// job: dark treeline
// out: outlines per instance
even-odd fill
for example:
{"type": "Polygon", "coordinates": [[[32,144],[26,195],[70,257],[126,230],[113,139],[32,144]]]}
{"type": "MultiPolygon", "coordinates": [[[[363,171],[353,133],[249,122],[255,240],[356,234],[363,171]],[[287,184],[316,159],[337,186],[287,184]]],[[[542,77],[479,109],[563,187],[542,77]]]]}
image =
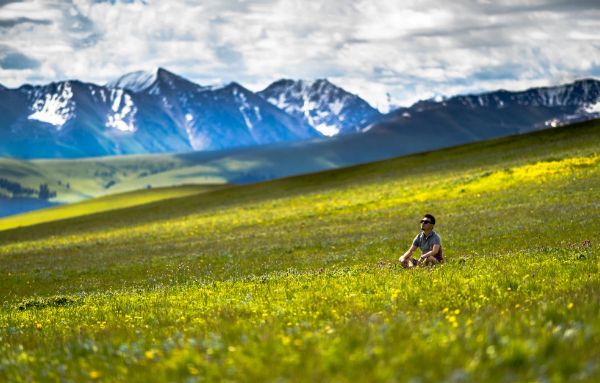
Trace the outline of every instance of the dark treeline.
{"type": "Polygon", "coordinates": [[[13,197],[18,197],[22,196],[24,197],[31,196],[36,194],[36,190],[31,188],[24,187],[16,182],[12,182],[4,178],[0,178],[0,187],[12,193],[13,197]]]}
{"type": "Polygon", "coordinates": [[[26,197],[33,198],[37,193],[37,198],[46,200],[51,198],[56,197],[56,192],[50,190],[47,184],[40,184],[39,188],[38,190],[31,188],[23,186],[17,182],[10,181],[4,178],[0,178],[0,188],[4,189],[11,193],[13,198],[16,197],[26,197]]]}

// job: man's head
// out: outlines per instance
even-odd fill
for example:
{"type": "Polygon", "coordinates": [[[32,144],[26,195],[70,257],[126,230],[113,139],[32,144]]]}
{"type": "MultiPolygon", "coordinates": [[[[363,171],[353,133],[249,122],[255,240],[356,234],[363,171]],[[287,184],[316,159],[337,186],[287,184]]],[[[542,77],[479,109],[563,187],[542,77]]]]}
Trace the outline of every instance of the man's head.
{"type": "Polygon", "coordinates": [[[433,215],[429,214],[425,214],[421,220],[420,222],[421,224],[421,229],[427,231],[431,230],[435,224],[435,218],[433,215]]]}

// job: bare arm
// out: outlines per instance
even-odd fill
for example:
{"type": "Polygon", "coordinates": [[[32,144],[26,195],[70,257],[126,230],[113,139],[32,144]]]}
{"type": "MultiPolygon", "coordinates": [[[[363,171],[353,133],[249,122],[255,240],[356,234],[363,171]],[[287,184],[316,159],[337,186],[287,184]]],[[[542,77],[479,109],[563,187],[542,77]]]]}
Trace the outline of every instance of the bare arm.
{"type": "Polygon", "coordinates": [[[422,254],[421,258],[424,259],[428,258],[430,256],[434,256],[438,254],[440,247],[440,245],[438,244],[434,244],[432,248],[429,252],[422,254]]]}
{"type": "Polygon", "coordinates": [[[399,259],[400,262],[403,262],[410,257],[417,248],[417,246],[413,245],[411,245],[411,246],[399,259]]]}

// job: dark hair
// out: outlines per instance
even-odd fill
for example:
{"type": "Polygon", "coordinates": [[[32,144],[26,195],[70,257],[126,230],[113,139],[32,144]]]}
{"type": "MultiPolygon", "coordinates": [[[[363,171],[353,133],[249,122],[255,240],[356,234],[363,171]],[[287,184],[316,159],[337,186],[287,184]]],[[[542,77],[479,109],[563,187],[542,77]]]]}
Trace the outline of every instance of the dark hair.
{"type": "Polygon", "coordinates": [[[422,217],[427,218],[431,221],[432,224],[434,224],[436,223],[435,217],[432,215],[430,214],[426,214],[422,217]]]}

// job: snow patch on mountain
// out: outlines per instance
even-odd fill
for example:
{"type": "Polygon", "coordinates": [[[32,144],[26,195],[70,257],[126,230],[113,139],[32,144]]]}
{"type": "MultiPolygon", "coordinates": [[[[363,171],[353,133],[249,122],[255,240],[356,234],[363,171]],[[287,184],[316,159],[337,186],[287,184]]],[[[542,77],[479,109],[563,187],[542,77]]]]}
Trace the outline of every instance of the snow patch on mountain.
{"type": "Polygon", "coordinates": [[[599,101],[593,104],[589,104],[587,105],[583,108],[586,113],[600,113],[600,99],[599,101]]]}
{"type": "Polygon", "coordinates": [[[201,150],[208,147],[205,137],[203,136],[201,132],[195,133],[194,123],[195,119],[193,113],[188,112],[184,115],[185,123],[184,121],[185,126],[185,130],[188,141],[191,147],[195,150],[201,150]]]}
{"type": "Polygon", "coordinates": [[[314,128],[324,135],[330,137],[334,136],[338,134],[340,130],[341,129],[336,126],[323,123],[321,124],[315,125],[314,128]]]}
{"type": "Polygon", "coordinates": [[[240,105],[238,109],[242,116],[246,125],[250,131],[254,130],[254,125],[253,121],[258,122],[262,121],[262,117],[260,113],[260,108],[257,106],[251,106],[248,101],[246,95],[238,90],[237,88],[233,88],[232,93],[236,102],[240,105]]]}
{"type": "Polygon", "coordinates": [[[189,124],[186,128],[186,132],[188,136],[190,144],[194,150],[203,150],[211,147],[211,141],[209,135],[205,132],[197,131],[199,132],[194,132],[189,124]]]}
{"type": "Polygon", "coordinates": [[[333,114],[338,115],[342,112],[342,110],[345,105],[342,99],[336,99],[336,100],[329,104],[329,109],[333,114]]]}
{"type": "Polygon", "coordinates": [[[121,89],[111,89],[110,99],[114,99],[111,106],[112,114],[108,115],[106,126],[125,132],[133,132],[136,130],[135,121],[135,114],[137,110],[131,97],[121,89]]]}
{"type": "Polygon", "coordinates": [[[47,93],[43,94],[43,98],[36,99],[31,107],[33,113],[26,117],[30,120],[35,120],[51,124],[57,128],[57,130],[61,130],[63,126],[71,116],[74,108],[73,93],[70,82],[66,82],[58,85],[56,93],[47,93]]]}

